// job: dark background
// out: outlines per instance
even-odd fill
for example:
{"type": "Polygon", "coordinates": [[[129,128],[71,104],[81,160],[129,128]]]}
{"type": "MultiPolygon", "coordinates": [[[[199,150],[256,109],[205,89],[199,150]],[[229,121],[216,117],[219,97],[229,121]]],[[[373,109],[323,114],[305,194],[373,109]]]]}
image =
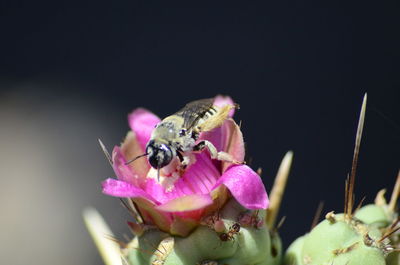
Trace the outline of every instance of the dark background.
{"type": "Polygon", "coordinates": [[[110,148],[121,141],[128,129],[126,115],[134,108],[143,106],[163,117],[175,111],[191,100],[225,94],[232,96],[241,106],[235,118],[241,121],[252,168],[262,167],[264,183],[269,191],[281,159],[287,150],[294,150],[294,164],[280,214],[288,217],[280,232],[285,246],[309,229],[319,201],[325,200],[324,214],[329,210],[343,211],[344,179],[350,170],[359,111],[364,92],[368,92],[367,112],[356,183],[356,202],[366,195],[366,202],[372,202],[377,191],[386,187],[390,193],[399,169],[400,147],[400,122],[399,118],[400,76],[399,4],[395,1],[353,3],[284,1],[244,2],[240,5],[194,4],[175,5],[151,1],[35,2],[8,1],[0,3],[0,145],[0,170],[2,181],[0,226],[5,230],[0,245],[1,264],[97,264],[102,263],[80,217],[84,206],[93,205],[102,213],[119,238],[129,234],[124,221],[129,218],[117,199],[101,195],[100,182],[113,174],[96,143],[98,137],[110,148]]]}

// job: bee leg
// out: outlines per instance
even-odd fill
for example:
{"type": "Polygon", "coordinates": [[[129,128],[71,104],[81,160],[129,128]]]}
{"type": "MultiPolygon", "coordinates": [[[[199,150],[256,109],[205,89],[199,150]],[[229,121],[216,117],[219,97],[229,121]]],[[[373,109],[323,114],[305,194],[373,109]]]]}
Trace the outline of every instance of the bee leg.
{"type": "Polygon", "coordinates": [[[180,162],[182,163],[184,161],[184,157],[182,153],[178,150],[177,152],[177,156],[178,156],[180,162]]]}
{"type": "Polygon", "coordinates": [[[234,159],[231,155],[225,152],[220,151],[219,153],[216,148],[210,141],[204,140],[202,141],[200,141],[197,145],[193,147],[193,151],[203,151],[206,147],[209,151],[212,159],[217,159],[217,160],[229,162],[235,164],[245,164],[245,161],[238,161],[234,159]]]}
{"type": "Polygon", "coordinates": [[[182,161],[181,162],[181,169],[185,170],[189,164],[190,162],[190,158],[188,156],[184,156],[182,161]]]}
{"type": "Polygon", "coordinates": [[[190,162],[190,158],[186,156],[185,157],[182,153],[178,152],[177,151],[177,155],[181,163],[180,162],[179,168],[179,172],[181,176],[185,171],[190,162]]]}

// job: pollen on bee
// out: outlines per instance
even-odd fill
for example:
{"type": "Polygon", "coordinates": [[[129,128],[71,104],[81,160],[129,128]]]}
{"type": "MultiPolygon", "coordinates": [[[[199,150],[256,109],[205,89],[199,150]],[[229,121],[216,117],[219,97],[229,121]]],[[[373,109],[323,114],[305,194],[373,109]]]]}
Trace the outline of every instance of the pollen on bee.
{"type": "MultiPolygon", "coordinates": [[[[175,186],[175,182],[180,178],[180,174],[177,172],[173,172],[169,175],[168,176],[164,174],[162,170],[161,171],[161,172],[159,180],[159,184],[164,187],[165,191],[167,192],[171,192],[174,190],[175,186]]],[[[151,168],[147,176],[147,178],[154,179],[156,182],[158,179],[157,170],[153,168],[151,168]]]]}

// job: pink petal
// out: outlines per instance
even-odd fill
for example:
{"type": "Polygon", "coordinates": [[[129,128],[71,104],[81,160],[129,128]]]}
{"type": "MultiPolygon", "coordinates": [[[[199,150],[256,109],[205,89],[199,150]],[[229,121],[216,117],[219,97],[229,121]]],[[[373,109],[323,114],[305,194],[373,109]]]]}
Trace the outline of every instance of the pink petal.
{"type": "MultiPolygon", "coordinates": [[[[232,119],[229,119],[224,122],[222,126],[214,130],[209,132],[205,132],[200,135],[200,139],[203,140],[203,139],[212,142],[218,151],[223,151],[228,153],[236,160],[241,162],[244,161],[245,153],[245,149],[244,145],[243,136],[239,127],[232,119]]],[[[224,163],[222,173],[230,164],[228,163],[224,163]]]]}
{"type": "Polygon", "coordinates": [[[139,183],[138,177],[130,166],[125,164],[127,160],[126,160],[119,147],[117,145],[113,150],[112,154],[113,168],[116,175],[118,179],[132,184],[138,187],[140,186],[139,183]]]}
{"type": "Polygon", "coordinates": [[[102,182],[103,192],[104,193],[111,196],[125,198],[144,198],[148,200],[153,202],[155,201],[151,196],[141,189],[127,182],[110,178],[102,182]]]}
{"type": "Polygon", "coordinates": [[[172,214],[164,212],[158,211],[155,207],[154,203],[148,200],[141,197],[137,198],[133,198],[133,200],[136,204],[138,207],[141,214],[144,219],[146,224],[153,224],[157,226],[160,230],[168,232],[170,230],[173,220],[172,214]]]}
{"type": "Polygon", "coordinates": [[[201,219],[204,215],[204,208],[202,209],[193,211],[183,212],[178,212],[172,213],[173,217],[173,220],[170,229],[170,234],[175,235],[177,235],[185,237],[198,225],[201,219]]]}
{"type": "MultiPolygon", "coordinates": [[[[233,100],[229,96],[225,96],[219,95],[215,97],[214,101],[214,105],[221,107],[225,105],[233,105],[235,104],[233,100]]],[[[234,107],[229,113],[229,117],[233,117],[235,111],[234,107]]]]}
{"type": "Polygon", "coordinates": [[[229,168],[222,176],[218,181],[214,187],[215,188],[222,184],[226,186],[230,191],[234,198],[243,206],[248,209],[265,209],[268,207],[269,203],[268,197],[264,186],[260,176],[249,167],[245,165],[237,165],[229,168]]]}
{"type": "MultiPolygon", "coordinates": [[[[245,157],[245,149],[243,137],[242,133],[238,125],[231,119],[228,119],[224,124],[225,127],[228,132],[227,133],[229,136],[226,140],[223,150],[232,156],[236,161],[243,162],[245,157]]],[[[223,162],[223,167],[222,172],[224,172],[231,164],[225,162],[224,164],[223,162]]]]}
{"type": "Polygon", "coordinates": [[[210,156],[205,152],[195,155],[196,162],[187,168],[181,179],[183,180],[179,183],[177,183],[178,187],[180,184],[182,188],[186,186],[193,190],[194,193],[201,194],[209,194],[217,181],[217,180],[221,175],[217,169],[212,162],[210,156]]]}
{"type": "Polygon", "coordinates": [[[142,108],[138,108],[131,113],[128,117],[129,124],[132,130],[135,134],[139,142],[143,152],[145,151],[145,147],[151,136],[151,134],[155,127],[160,121],[158,117],[149,111],[142,108]]]}
{"type": "Polygon", "coordinates": [[[209,205],[213,202],[209,194],[200,195],[198,194],[191,194],[193,195],[188,195],[174,199],[164,204],[157,206],[156,205],[156,209],[167,212],[182,212],[198,210],[203,208],[209,205]]]}
{"type": "Polygon", "coordinates": [[[152,178],[148,178],[145,185],[145,191],[150,195],[155,198],[158,202],[163,203],[167,202],[181,196],[185,195],[182,190],[178,189],[175,187],[173,190],[169,191],[164,188],[157,180],[152,178]]]}
{"type": "MultiPolygon", "coordinates": [[[[134,132],[129,131],[125,139],[120,148],[123,158],[125,162],[143,154],[144,152],[134,132]]],[[[133,173],[135,175],[139,176],[138,184],[132,183],[139,187],[141,187],[148,172],[150,168],[150,164],[148,162],[146,157],[142,157],[126,165],[133,173]]]]}

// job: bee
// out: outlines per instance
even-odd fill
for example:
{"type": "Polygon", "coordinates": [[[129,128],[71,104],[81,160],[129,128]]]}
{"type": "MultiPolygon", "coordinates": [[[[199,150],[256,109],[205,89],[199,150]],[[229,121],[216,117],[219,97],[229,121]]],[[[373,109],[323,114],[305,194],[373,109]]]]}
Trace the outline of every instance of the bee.
{"type": "Polygon", "coordinates": [[[238,234],[240,232],[240,228],[241,228],[239,223],[235,223],[228,229],[230,230],[226,233],[221,233],[219,236],[220,240],[223,241],[228,241],[234,239],[234,235],[238,234]]]}
{"type": "Polygon", "coordinates": [[[214,98],[195,100],[187,104],[180,110],[174,114],[165,118],[157,124],[153,132],[149,141],[146,146],[145,153],[127,162],[128,164],[140,157],[147,156],[151,166],[158,171],[158,179],[160,169],[170,164],[175,157],[178,157],[181,163],[181,169],[185,169],[191,161],[187,155],[191,152],[200,152],[207,148],[211,154],[211,158],[238,164],[244,163],[234,160],[232,156],[225,152],[219,151],[216,148],[210,141],[204,140],[197,142],[201,132],[205,132],[210,131],[221,126],[228,117],[230,111],[234,108],[238,108],[238,105],[232,105],[228,104],[221,107],[214,105],[214,98]]]}

